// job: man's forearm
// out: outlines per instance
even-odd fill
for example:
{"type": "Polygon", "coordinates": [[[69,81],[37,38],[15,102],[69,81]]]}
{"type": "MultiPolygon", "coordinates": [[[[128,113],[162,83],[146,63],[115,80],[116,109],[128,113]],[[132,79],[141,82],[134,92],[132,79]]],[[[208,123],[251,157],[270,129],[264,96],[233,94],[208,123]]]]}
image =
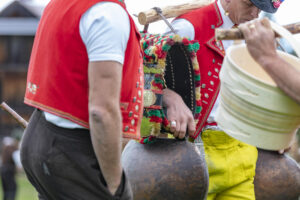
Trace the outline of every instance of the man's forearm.
{"type": "Polygon", "coordinates": [[[300,71],[296,69],[284,60],[278,56],[277,57],[267,58],[264,60],[260,61],[260,63],[268,74],[269,74],[278,86],[281,89],[289,96],[295,100],[296,102],[300,104],[300,71]]]}
{"type": "Polygon", "coordinates": [[[120,183],[122,173],[122,169],[120,161],[121,153],[121,142],[122,122],[120,106],[120,97],[122,74],[122,66],[120,63],[112,61],[99,61],[97,62],[90,62],[89,65],[89,119],[91,136],[94,150],[96,155],[104,177],[107,183],[109,191],[113,194],[115,193],[120,183]]]}
{"type": "Polygon", "coordinates": [[[121,117],[120,110],[115,109],[115,111],[106,109],[96,108],[91,108],[90,115],[90,124],[91,136],[94,149],[100,166],[104,177],[108,185],[116,190],[120,183],[122,173],[122,169],[120,161],[121,153],[121,117]]]}

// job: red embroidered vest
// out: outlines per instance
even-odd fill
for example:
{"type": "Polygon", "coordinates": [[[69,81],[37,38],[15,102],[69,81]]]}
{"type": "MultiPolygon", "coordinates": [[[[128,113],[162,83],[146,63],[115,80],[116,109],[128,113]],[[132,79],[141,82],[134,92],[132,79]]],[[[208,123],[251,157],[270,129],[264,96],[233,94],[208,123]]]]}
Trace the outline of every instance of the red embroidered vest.
{"type": "Polygon", "coordinates": [[[225,53],[222,43],[215,40],[215,29],[223,24],[222,18],[216,2],[215,2],[207,6],[193,11],[183,15],[179,17],[187,20],[194,26],[195,32],[195,39],[200,43],[200,48],[197,53],[197,57],[199,65],[200,71],[201,81],[201,94],[202,108],[194,137],[195,138],[198,136],[207,122],[207,119],[212,109],[219,92],[220,85],[219,74],[225,53]]]}
{"type": "MultiPolygon", "coordinates": [[[[25,98],[25,103],[74,122],[85,127],[89,128],[88,99],[88,57],[86,49],[79,32],[79,24],[81,16],[91,7],[96,3],[106,1],[116,3],[120,5],[126,10],[124,3],[118,0],[90,0],[86,1],[80,0],[52,0],[45,9],[36,34],[29,65],[25,98]]],[[[139,42],[140,36],[131,17],[129,15],[130,21],[130,34],[125,54],[123,69],[121,96],[120,102],[123,120],[123,136],[129,138],[140,139],[140,121],[143,109],[143,70],[141,50],[139,42]]]]}

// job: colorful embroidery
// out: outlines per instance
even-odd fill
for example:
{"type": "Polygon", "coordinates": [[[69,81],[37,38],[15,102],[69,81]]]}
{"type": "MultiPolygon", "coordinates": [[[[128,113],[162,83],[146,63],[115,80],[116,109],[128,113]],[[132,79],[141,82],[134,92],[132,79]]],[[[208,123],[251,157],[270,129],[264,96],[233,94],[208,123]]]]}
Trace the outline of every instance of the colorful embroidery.
{"type": "MultiPolygon", "coordinates": [[[[200,81],[200,72],[198,63],[196,53],[199,49],[199,43],[190,40],[186,38],[183,38],[178,35],[160,35],[145,33],[141,33],[142,35],[141,46],[144,52],[144,58],[143,58],[145,78],[145,89],[151,90],[155,93],[159,93],[162,94],[162,90],[166,87],[166,83],[164,79],[165,71],[167,64],[166,64],[168,52],[174,44],[182,44],[187,51],[189,55],[193,69],[194,76],[195,94],[196,103],[195,108],[195,118],[197,119],[202,109],[201,104],[200,81]]],[[[170,128],[169,122],[166,117],[161,107],[149,107],[145,105],[144,110],[144,114],[142,122],[141,133],[142,139],[140,142],[144,144],[153,142],[157,136],[161,134],[162,130],[168,131],[170,128]]],[[[153,101],[154,95],[148,91],[148,97],[147,101],[148,105],[153,104],[154,100],[153,101]]]]}

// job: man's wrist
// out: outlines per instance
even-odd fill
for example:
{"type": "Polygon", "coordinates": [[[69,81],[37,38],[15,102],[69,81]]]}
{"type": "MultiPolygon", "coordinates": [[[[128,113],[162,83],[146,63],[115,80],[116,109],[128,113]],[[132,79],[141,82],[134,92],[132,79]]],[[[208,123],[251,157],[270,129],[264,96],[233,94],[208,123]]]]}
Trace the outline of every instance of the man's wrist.
{"type": "Polygon", "coordinates": [[[278,54],[273,55],[275,56],[262,56],[256,61],[265,69],[267,69],[273,66],[274,64],[274,62],[279,62],[281,59],[278,54]]]}
{"type": "Polygon", "coordinates": [[[107,184],[108,188],[113,195],[115,195],[115,194],[120,186],[120,185],[122,182],[122,173],[124,172],[121,172],[120,176],[114,178],[116,179],[114,180],[107,181],[107,184]]]}

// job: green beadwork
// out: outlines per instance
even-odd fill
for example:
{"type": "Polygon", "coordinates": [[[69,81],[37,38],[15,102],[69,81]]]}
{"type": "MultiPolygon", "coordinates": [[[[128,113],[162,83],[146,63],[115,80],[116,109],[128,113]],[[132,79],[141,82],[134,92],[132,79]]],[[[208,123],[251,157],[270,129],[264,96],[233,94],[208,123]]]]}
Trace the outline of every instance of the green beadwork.
{"type": "Polygon", "coordinates": [[[150,122],[150,119],[146,117],[144,117],[142,118],[141,127],[141,137],[145,137],[149,136],[149,132],[150,134],[152,129],[153,124],[154,123],[150,122]]]}
{"type": "Polygon", "coordinates": [[[171,46],[167,44],[165,44],[164,46],[163,44],[162,50],[166,52],[171,48],[171,46]]]}
{"type": "Polygon", "coordinates": [[[154,79],[155,83],[161,83],[163,86],[165,83],[161,78],[157,77],[156,77],[154,79]]]}
{"type": "Polygon", "coordinates": [[[200,113],[202,109],[202,107],[200,106],[196,106],[196,110],[195,111],[196,113],[200,113]]]}
{"type": "Polygon", "coordinates": [[[145,74],[149,73],[156,74],[162,74],[163,72],[163,70],[161,69],[151,68],[147,68],[149,67],[144,66],[144,72],[145,74]]]}

